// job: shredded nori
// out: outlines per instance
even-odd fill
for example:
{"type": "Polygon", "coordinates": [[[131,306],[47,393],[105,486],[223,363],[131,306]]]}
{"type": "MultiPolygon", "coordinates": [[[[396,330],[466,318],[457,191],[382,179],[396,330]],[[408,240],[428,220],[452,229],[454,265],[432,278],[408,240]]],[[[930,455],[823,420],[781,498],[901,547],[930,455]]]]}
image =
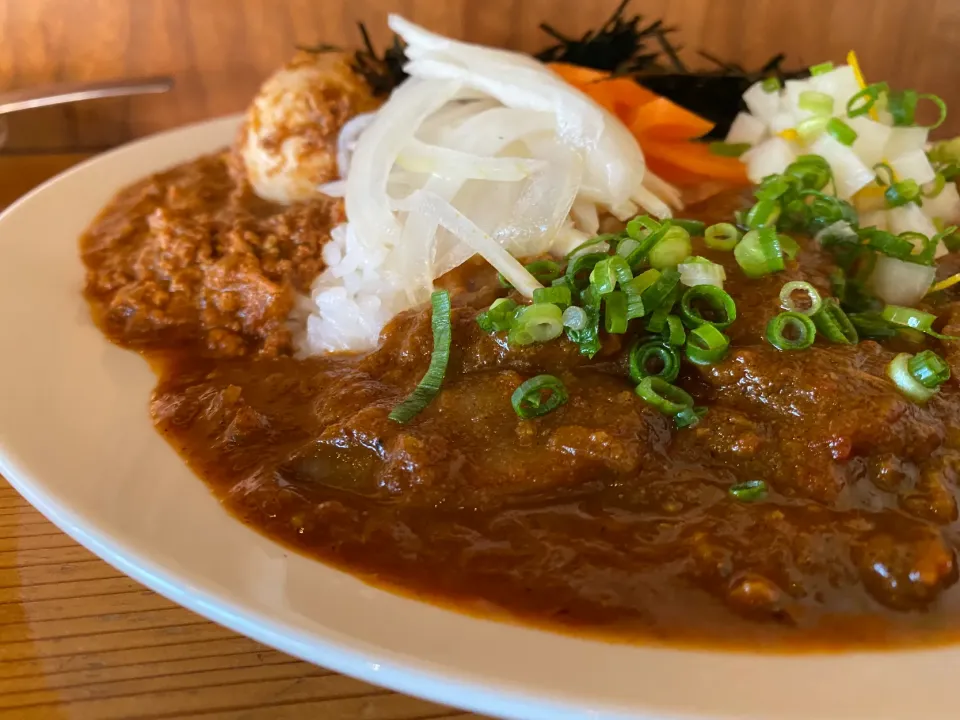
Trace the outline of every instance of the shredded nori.
{"type": "MultiPolygon", "coordinates": [[[[630,76],[651,90],[715,123],[715,128],[705,137],[712,139],[725,137],[736,114],[743,109],[742,94],[756,81],[773,76],[783,80],[808,76],[808,71],[786,71],[782,67],[785,56],[779,53],[757,70],[749,71],[737,64],[727,63],[703,52],[698,54],[717,66],[715,70],[696,71],[688,69],[680,57],[681,47],[671,43],[668,36],[676,30],[658,20],[645,25],[643,15],[624,16],[630,0],[622,0],[614,12],[600,28],[588,31],[578,38],[569,38],[544,22],[539,27],[554,39],[555,43],[534,56],[544,62],[563,62],[608,72],[615,76],[630,76]]],[[[382,54],[377,52],[363,23],[358,23],[364,46],[353,54],[352,65],[368,82],[375,95],[386,96],[408,76],[403,70],[405,44],[396,34],[382,54]]],[[[322,44],[299,49],[311,52],[325,52],[341,50],[337,46],[322,44]]]]}

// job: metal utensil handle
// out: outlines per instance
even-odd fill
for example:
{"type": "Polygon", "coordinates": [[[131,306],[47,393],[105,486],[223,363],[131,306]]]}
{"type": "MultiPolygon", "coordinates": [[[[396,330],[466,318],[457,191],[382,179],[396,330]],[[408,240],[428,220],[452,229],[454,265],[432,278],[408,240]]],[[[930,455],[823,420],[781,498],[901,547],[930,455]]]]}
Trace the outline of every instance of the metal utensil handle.
{"type": "Polygon", "coordinates": [[[93,99],[165,92],[173,88],[173,79],[169,77],[150,77],[133,79],[96,82],[70,83],[18,90],[0,94],[0,115],[23,110],[93,99]]]}

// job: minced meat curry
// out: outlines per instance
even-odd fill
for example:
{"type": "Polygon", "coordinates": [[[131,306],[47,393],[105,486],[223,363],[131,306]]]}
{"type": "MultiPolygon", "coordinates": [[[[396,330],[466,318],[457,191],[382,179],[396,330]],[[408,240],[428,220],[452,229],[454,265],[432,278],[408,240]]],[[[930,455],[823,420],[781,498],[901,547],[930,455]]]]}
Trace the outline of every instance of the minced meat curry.
{"type": "MultiPolygon", "coordinates": [[[[730,253],[706,249],[695,240],[694,252],[723,265],[739,314],[725,359],[709,366],[685,365],[677,382],[710,410],[697,425],[684,430],[637,397],[627,377],[626,348],[632,336],[607,335],[591,360],[566,339],[518,348],[477,326],[476,314],[507,293],[490,267],[473,260],[442,279],[452,298],[452,353],[441,393],[410,424],[394,424],[387,416],[423,376],[433,348],[429,307],[400,314],[383,332],[380,348],[364,356],[295,357],[291,319],[299,297],[324,266],[319,251],[343,213],[341,201],[323,198],[283,207],[257,198],[227,152],[201,158],[124,189],[81,240],[88,276],[86,293],[99,324],[114,342],[140,351],[156,365],[160,379],[150,408],[158,429],[235,515],[283,543],[375,582],[438,601],[626,639],[778,647],[896,644],[950,639],[960,630],[957,487],[960,464],[960,394],[953,379],[925,406],[905,399],[883,373],[902,341],[814,346],[803,352],[781,352],[762,339],[767,321],[779,311],[778,290],[788,280],[805,280],[829,296],[832,259],[800,237],[801,251],[785,272],[747,282],[730,253]],[[569,402],[542,418],[522,420],[511,406],[511,395],[522,381],[549,372],[564,381],[569,402]],[[732,485],[761,480],[768,492],[755,500],[730,495],[732,485]]],[[[740,198],[726,195],[687,213],[703,219],[728,218],[740,198]]],[[[944,352],[957,376],[960,354],[944,352]]],[[[960,315],[949,305],[938,312],[960,322],[960,315]]]]}

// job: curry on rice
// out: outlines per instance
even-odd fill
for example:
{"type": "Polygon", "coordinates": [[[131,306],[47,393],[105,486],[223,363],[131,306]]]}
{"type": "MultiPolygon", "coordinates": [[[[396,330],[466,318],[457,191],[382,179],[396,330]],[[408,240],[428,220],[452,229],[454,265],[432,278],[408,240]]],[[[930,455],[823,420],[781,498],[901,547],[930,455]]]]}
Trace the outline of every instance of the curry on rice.
{"type": "MultiPolygon", "coordinates": [[[[479,255],[443,271],[431,304],[427,296],[389,318],[372,350],[314,353],[303,336],[318,278],[331,276],[330,236],[348,220],[350,201],[317,192],[265,190],[275,179],[259,153],[275,152],[289,137],[269,134],[269,108],[255,105],[234,146],[144,179],[118,194],[80,241],[92,314],[110,340],[147,356],[160,378],[149,409],[159,431],[237,517],[285,544],[382,585],[467,609],[630,640],[734,646],[843,647],[953,640],[960,634],[957,485],[960,468],[960,348],[948,338],[960,334],[960,305],[949,287],[919,299],[908,328],[888,311],[841,311],[837,277],[863,272],[817,234],[797,228],[775,234],[782,270],[757,272],[722,234],[751,230],[749,212],[763,202],[741,186],[684,208],[682,222],[651,218],[638,225],[603,212],[585,250],[565,258],[549,249],[520,257],[539,282],[533,304],[552,305],[565,325],[550,339],[537,336],[549,319],[521,327],[528,297],[479,255]],[[399,423],[391,413],[443,361],[442,387],[399,423]],[[928,393],[911,396],[889,368],[900,358],[927,358],[908,367],[928,393]],[[720,283],[683,283],[691,273],[714,273],[720,283]],[[518,388],[542,375],[552,378],[518,399],[518,388]],[[811,311],[813,303],[835,313],[833,326],[811,311]],[[449,332],[449,357],[437,359],[442,333],[449,332]],[[684,247],[676,262],[655,255],[684,247]],[[659,291],[659,305],[635,310],[659,291]],[[658,231],[661,244],[642,247],[658,231]],[[926,311],[939,319],[922,328],[926,311]]],[[[337,181],[339,131],[353,118],[379,106],[360,75],[347,76],[339,58],[300,56],[287,70],[312,66],[313,110],[327,125],[311,138],[309,187],[337,181]]],[[[951,253],[935,266],[938,280],[960,270],[951,253]]]]}

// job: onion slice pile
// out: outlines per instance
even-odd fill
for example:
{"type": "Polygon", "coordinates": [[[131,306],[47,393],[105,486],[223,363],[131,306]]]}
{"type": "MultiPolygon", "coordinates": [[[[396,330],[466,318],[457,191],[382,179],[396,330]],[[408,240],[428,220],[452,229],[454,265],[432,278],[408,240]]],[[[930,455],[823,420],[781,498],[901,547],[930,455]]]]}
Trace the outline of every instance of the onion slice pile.
{"type": "Polygon", "coordinates": [[[561,255],[598,230],[600,212],[626,219],[644,210],[659,217],[669,217],[673,188],[657,178],[647,176],[643,153],[634,137],[620,121],[530,56],[454,41],[429,31],[393,14],[388,24],[407,44],[407,79],[376,114],[355,119],[343,127],[337,157],[343,179],[321,189],[345,198],[348,223],[337,228],[323,254],[328,267],[315,282],[303,349],[305,353],[375,348],[381,328],[396,314],[429,299],[436,278],[479,253],[528,298],[541,284],[515,259],[549,252],[561,255]]]}

